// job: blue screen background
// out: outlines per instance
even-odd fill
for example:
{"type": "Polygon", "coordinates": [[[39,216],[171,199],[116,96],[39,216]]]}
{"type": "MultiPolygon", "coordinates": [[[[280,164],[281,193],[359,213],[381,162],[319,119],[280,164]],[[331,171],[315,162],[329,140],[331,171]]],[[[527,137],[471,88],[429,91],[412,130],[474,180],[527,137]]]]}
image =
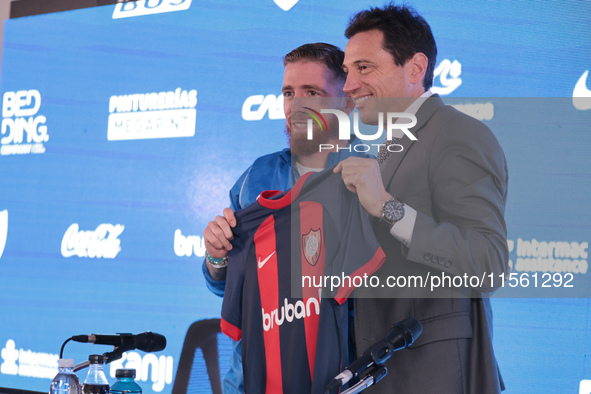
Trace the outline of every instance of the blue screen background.
{"type": "MultiPolygon", "coordinates": [[[[201,271],[203,228],[229,204],[227,191],[256,157],[285,148],[284,123],[260,100],[251,106],[244,105],[248,97],[275,95],[267,102],[277,106],[283,75],[282,55],[307,42],[328,42],[345,48],[347,41],[343,34],[347,21],[356,11],[383,3],[367,1],[238,1],[139,1],[135,7],[152,6],[153,14],[113,18],[138,11],[117,5],[13,19],[5,22],[0,88],[5,106],[6,92],[37,91],[42,101],[33,118],[44,116],[48,139],[42,143],[45,153],[0,155],[0,346],[2,350],[0,386],[47,391],[52,378],[29,377],[13,368],[25,364],[26,352],[57,354],[63,341],[76,334],[154,331],[167,336],[168,348],[149,357],[140,351],[143,393],[170,393],[186,331],[194,321],[219,317],[222,300],[207,291],[201,271]],[[111,96],[171,92],[197,90],[194,133],[191,137],[108,140],[111,96]],[[61,253],[65,235],[74,222],[81,231],[95,231],[102,224],[125,226],[117,238],[121,249],[114,258],[66,257],[61,253]]],[[[510,171],[509,199],[506,214],[513,272],[522,273],[516,266],[518,240],[585,244],[591,241],[591,161],[590,110],[576,109],[572,98],[575,85],[591,67],[591,2],[520,1],[476,2],[417,0],[411,3],[431,25],[438,45],[438,62],[461,63],[458,87],[441,95],[453,103],[494,104],[494,118],[485,120],[503,146],[510,171]]],[[[573,274],[580,298],[507,298],[500,295],[493,300],[495,323],[495,350],[508,393],[577,393],[582,380],[591,379],[591,338],[588,271],[573,274]]],[[[83,362],[89,354],[110,351],[108,346],[68,343],[64,355],[83,362]]],[[[444,89],[447,82],[436,74],[434,87],[444,89]]],[[[113,367],[106,367],[110,384],[115,382],[113,367]]],[[[10,147],[27,145],[25,133],[24,142],[2,142],[10,147]]],[[[139,361],[129,355],[122,365],[139,361]]],[[[3,125],[1,139],[9,136],[3,125]]],[[[579,260],[589,261],[584,252],[579,260]]]]}

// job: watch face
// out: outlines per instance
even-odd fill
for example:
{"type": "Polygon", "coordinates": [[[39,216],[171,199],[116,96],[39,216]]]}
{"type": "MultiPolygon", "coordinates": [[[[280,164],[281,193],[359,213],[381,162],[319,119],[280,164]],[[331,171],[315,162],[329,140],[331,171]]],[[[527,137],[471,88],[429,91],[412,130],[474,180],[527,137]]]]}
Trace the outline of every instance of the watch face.
{"type": "Polygon", "coordinates": [[[404,215],[404,207],[403,203],[396,199],[393,199],[386,202],[383,207],[383,215],[385,220],[393,224],[402,219],[404,215]]]}

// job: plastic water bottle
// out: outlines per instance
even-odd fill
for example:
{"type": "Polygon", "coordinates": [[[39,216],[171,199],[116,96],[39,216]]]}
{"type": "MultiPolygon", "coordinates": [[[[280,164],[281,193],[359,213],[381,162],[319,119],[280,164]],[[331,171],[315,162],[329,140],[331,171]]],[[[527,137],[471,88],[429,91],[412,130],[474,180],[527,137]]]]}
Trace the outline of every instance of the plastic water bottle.
{"type": "Polygon", "coordinates": [[[117,369],[116,374],[117,382],[112,386],[110,390],[110,394],[141,394],[142,390],[140,386],[135,382],[136,370],[134,369],[117,369]]]}
{"type": "Polygon", "coordinates": [[[77,376],[73,371],[74,363],[74,359],[59,359],[59,371],[51,383],[50,394],[81,394],[81,387],[80,382],[77,376]]]}
{"type": "Polygon", "coordinates": [[[82,394],[109,394],[109,385],[103,370],[104,356],[100,355],[89,355],[89,370],[86,378],[82,387],[82,394]]]}

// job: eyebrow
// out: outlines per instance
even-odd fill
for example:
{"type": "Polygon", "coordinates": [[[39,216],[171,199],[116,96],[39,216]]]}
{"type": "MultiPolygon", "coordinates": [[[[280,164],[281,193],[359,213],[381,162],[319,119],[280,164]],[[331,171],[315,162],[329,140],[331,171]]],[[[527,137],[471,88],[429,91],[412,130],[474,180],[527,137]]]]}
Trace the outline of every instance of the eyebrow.
{"type": "MultiPolygon", "coordinates": [[[[367,63],[373,65],[377,64],[376,63],[372,61],[365,59],[361,59],[353,61],[351,65],[357,65],[363,63],[367,63]]],[[[341,66],[344,68],[348,67],[344,64],[341,66]]]]}
{"type": "MultiPolygon", "coordinates": [[[[301,88],[307,90],[317,90],[325,94],[327,94],[327,92],[322,88],[316,85],[302,85],[301,88]]],[[[291,85],[287,85],[282,87],[282,91],[291,90],[293,90],[293,87],[291,85]]]]}

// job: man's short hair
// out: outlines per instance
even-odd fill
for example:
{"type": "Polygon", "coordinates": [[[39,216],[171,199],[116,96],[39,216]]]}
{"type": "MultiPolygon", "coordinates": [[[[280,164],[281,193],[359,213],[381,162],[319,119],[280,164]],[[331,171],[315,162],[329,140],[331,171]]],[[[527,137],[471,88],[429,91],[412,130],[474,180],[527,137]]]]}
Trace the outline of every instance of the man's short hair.
{"type": "Polygon", "coordinates": [[[333,45],[325,43],[312,43],[308,44],[305,44],[289,52],[283,59],[284,66],[290,63],[294,63],[298,61],[314,61],[325,65],[332,73],[336,81],[345,82],[346,76],[342,68],[344,57],[344,52],[339,48],[333,45]]]}
{"type": "Polygon", "coordinates": [[[433,82],[437,51],[436,43],[429,25],[426,21],[416,10],[411,7],[390,4],[381,8],[375,7],[359,12],[350,19],[345,35],[349,39],[357,33],[375,30],[383,31],[384,37],[382,47],[391,54],[396,65],[402,66],[413,56],[418,52],[425,54],[428,59],[428,64],[424,78],[424,87],[426,91],[432,86],[433,82]]]}

